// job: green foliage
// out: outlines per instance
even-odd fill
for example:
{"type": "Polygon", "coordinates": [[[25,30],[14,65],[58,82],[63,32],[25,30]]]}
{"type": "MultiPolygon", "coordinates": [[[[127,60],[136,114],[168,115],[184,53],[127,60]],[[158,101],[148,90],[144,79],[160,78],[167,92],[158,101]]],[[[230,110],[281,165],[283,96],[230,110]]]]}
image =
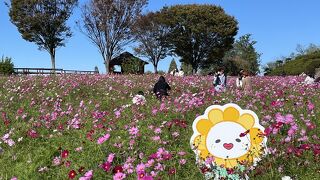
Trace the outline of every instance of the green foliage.
{"type": "Polygon", "coordinates": [[[170,62],[168,73],[172,72],[174,70],[178,69],[177,66],[176,61],[175,63],[175,59],[172,59],[171,64],[170,62]]]}
{"type": "Polygon", "coordinates": [[[284,63],[281,61],[280,60],[275,63],[274,67],[269,74],[272,75],[280,75],[284,73],[284,74],[289,75],[298,75],[304,72],[310,74],[308,73],[314,74],[316,68],[320,67],[320,51],[316,51],[314,52],[309,54],[297,56],[294,60],[289,61],[285,63],[284,63]]]}
{"type": "Polygon", "coordinates": [[[212,64],[219,63],[226,51],[232,48],[232,45],[234,41],[234,37],[237,33],[238,28],[237,26],[237,22],[234,17],[227,15],[221,7],[210,5],[200,5],[195,4],[191,5],[178,5],[164,8],[160,11],[164,16],[165,23],[170,27],[170,31],[168,40],[172,47],[174,53],[181,57],[182,61],[191,65],[193,69],[193,73],[202,67],[207,67],[212,64]]]}
{"type": "Polygon", "coordinates": [[[11,58],[7,57],[3,58],[5,57],[2,57],[0,63],[0,74],[6,75],[10,75],[14,73],[14,65],[11,58]]]}
{"type": "Polygon", "coordinates": [[[72,36],[70,29],[66,24],[67,19],[68,20],[72,13],[73,8],[77,5],[78,0],[57,0],[53,1],[47,0],[22,0],[10,0],[11,4],[9,12],[10,19],[12,23],[16,26],[21,34],[22,38],[30,42],[37,44],[40,50],[45,50],[50,53],[51,57],[52,64],[52,68],[55,69],[55,52],[56,48],[65,45],[64,40],[72,36]]]}
{"type": "Polygon", "coordinates": [[[192,70],[193,72],[192,67],[191,65],[184,62],[181,62],[181,67],[184,73],[184,75],[191,75],[193,74],[192,70]]]}
{"type": "Polygon", "coordinates": [[[123,62],[121,68],[122,66],[122,70],[124,74],[134,74],[139,73],[141,69],[140,69],[143,65],[141,61],[136,58],[129,58],[124,61],[123,62]]]}
{"type": "Polygon", "coordinates": [[[99,70],[97,66],[95,66],[94,70],[96,74],[99,74],[99,70]]]}
{"type": "Polygon", "coordinates": [[[265,67],[265,74],[268,75],[280,75],[284,74],[291,75],[297,75],[303,73],[313,74],[315,73],[315,69],[320,66],[319,64],[320,58],[320,46],[310,43],[306,48],[302,45],[298,44],[296,48],[296,52],[291,53],[288,57],[284,56],[283,56],[279,58],[275,61],[273,62],[269,62],[265,67]]]}
{"type": "Polygon", "coordinates": [[[158,73],[160,75],[165,75],[167,73],[165,71],[161,70],[159,70],[158,73]]]}
{"type": "Polygon", "coordinates": [[[259,61],[261,54],[257,53],[254,46],[257,42],[251,39],[251,34],[246,34],[242,36],[234,43],[233,48],[227,53],[223,59],[223,64],[225,68],[226,66],[226,72],[227,72],[232,75],[237,75],[240,69],[244,69],[248,71],[249,73],[254,74],[258,73],[259,72],[260,60],[259,61]]]}

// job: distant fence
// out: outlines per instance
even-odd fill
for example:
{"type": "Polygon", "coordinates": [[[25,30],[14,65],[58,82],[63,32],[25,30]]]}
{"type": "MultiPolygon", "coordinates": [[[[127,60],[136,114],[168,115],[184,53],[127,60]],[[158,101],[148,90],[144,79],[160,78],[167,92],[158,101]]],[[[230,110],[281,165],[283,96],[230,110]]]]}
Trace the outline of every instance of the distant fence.
{"type": "Polygon", "coordinates": [[[14,68],[15,75],[16,74],[36,74],[40,75],[51,74],[98,74],[98,72],[96,71],[89,71],[71,70],[55,69],[45,68],[14,68]]]}

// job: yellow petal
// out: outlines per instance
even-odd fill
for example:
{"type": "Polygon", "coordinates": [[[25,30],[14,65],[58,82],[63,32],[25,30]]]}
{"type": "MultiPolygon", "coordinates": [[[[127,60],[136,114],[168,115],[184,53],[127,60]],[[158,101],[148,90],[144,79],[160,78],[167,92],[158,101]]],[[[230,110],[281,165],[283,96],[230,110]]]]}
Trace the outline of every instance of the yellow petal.
{"type": "Polygon", "coordinates": [[[244,114],[242,114],[239,119],[238,122],[240,124],[246,129],[250,129],[252,126],[253,128],[253,126],[255,122],[254,116],[250,114],[246,113],[244,114]]]}
{"type": "Polygon", "coordinates": [[[233,107],[229,107],[225,109],[223,115],[223,119],[226,121],[238,121],[239,119],[239,115],[240,117],[239,111],[235,108],[233,107]]]}
{"type": "Polygon", "coordinates": [[[237,166],[238,163],[236,159],[226,159],[225,163],[225,167],[228,168],[232,168],[236,166],[237,166]]]}
{"type": "Polygon", "coordinates": [[[213,109],[208,113],[208,117],[209,119],[213,124],[214,125],[222,121],[223,121],[223,111],[219,109],[213,109]]]}
{"type": "Polygon", "coordinates": [[[194,142],[193,142],[195,147],[198,147],[200,143],[200,140],[201,136],[200,135],[194,138],[194,142]]]}
{"type": "Polygon", "coordinates": [[[215,158],[214,162],[219,166],[224,165],[225,167],[225,161],[226,163],[225,159],[215,157],[215,158]]]}
{"type": "Polygon", "coordinates": [[[251,144],[259,144],[263,141],[264,137],[264,136],[261,130],[257,128],[251,128],[249,134],[250,132],[250,136],[251,144]]]}
{"type": "Polygon", "coordinates": [[[207,135],[212,126],[212,122],[206,119],[201,119],[201,121],[200,119],[196,125],[196,128],[198,132],[202,135],[207,135]]]}
{"type": "Polygon", "coordinates": [[[201,150],[207,150],[206,143],[206,136],[202,135],[204,136],[201,136],[199,145],[198,149],[201,150]]]}
{"type": "Polygon", "coordinates": [[[201,150],[200,155],[201,158],[206,159],[210,154],[208,150],[201,150]]]}

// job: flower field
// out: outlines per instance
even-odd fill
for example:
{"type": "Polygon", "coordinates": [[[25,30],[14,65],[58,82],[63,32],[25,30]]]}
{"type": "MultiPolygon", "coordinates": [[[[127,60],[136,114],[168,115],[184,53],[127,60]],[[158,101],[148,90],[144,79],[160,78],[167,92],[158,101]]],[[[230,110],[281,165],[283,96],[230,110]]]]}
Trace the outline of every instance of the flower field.
{"type": "MultiPolygon", "coordinates": [[[[195,163],[196,159],[189,142],[192,135],[192,123],[196,117],[204,113],[205,109],[212,104],[222,105],[232,102],[245,109],[250,109],[256,113],[265,129],[269,154],[260,161],[256,167],[241,171],[253,179],[280,179],[285,176],[289,176],[293,179],[318,179],[320,175],[320,105],[320,85],[302,85],[302,77],[254,77],[253,82],[253,92],[247,95],[235,87],[235,78],[229,78],[227,91],[223,93],[215,93],[212,83],[212,77],[206,76],[198,76],[178,77],[166,76],[167,80],[172,89],[168,98],[161,103],[152,93],[153,86],[158,79],[156,75],[133,76],[75,75],[66,76],[42,76],[0,77],[0,166],[0,179],[80,179],[84,180],[95,179],[139,179],[143,180],[158,179],[204,179],[205,169],[199,169],[195,163]],[[139,90],[144,92],[146,100],[142,101],[132,100],[139,90]]],[[[225,178],[238,178],[232,175],[233,171],[229,169],[225,174],[225,178]]]]}

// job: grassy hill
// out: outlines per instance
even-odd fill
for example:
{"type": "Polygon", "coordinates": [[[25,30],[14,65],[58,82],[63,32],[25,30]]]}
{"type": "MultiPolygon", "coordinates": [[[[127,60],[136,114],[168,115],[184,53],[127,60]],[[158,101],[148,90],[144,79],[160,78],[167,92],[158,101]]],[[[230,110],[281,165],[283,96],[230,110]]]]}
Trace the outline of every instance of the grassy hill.
{"type": "Polygon", "coordinates": [[[287,75],[298,75],[304,72],[307,73],[314,73],[316,68],[319,68],[320,66],[320,51],[317,51],[306,55],[302,55],[298,56],[293,60],[286,62],[284,65],[276,67],[276,68],[271,71],[270,75],[280,75],[284,72],[287,75]]]}

